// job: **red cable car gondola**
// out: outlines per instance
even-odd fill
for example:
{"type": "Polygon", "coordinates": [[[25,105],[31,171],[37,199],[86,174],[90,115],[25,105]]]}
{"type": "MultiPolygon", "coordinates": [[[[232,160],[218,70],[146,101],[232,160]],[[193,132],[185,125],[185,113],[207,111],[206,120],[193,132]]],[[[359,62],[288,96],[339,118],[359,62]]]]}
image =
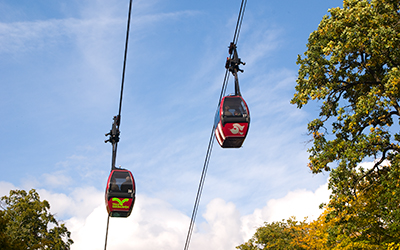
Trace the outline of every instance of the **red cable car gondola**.
{"type": "Polygon", "coordinates": [[[244,72],[239,67],[240,64],[245,64],[238,56],[236,45],[232,42],[229,48],[229,54],[234,56],[231,58],[228,57],[225,66],[233,75],[235,79],[235,94],[229,95],[222,98],[216,116],[214,125],[216,138],[219,144],[223,148],[240,148],[242,145],[247,135],[250,121],[250,115],[248,107],[241,95],[240,90],[237,72],[244,72]]]}
{"type": "Polygon", "coordinates": [[[132,174],[129,170],[116,168],[112,170],[110,174],[107,182],[105,198],[106,202],[107,211],[110,217],[128,217],[131,213],[135,200],[135,182],[132,174]]]}
{"type": "Polygon", "coordinates": [[[239,95],[231,95],[223,97],[218,111],[215,118],[215,132],[216,138],[219,144],[223,148],[240,148],[242,145],[247,135],[248,130],[250,121],[250,117],[249,110],[246,103],[243,98],[239,95]]]}

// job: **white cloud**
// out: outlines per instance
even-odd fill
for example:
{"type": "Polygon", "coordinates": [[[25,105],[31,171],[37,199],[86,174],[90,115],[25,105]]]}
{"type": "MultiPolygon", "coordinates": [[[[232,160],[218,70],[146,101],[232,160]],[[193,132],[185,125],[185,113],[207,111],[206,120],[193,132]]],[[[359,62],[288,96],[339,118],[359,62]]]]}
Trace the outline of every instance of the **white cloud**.
{"type": "Polygon", "coordinates": [[[196,249],[234,249],[238,245],[242,243],[240,214],[235,205],[231,202],[227,202],[221,199],[216,198],[207,205],[207,209],[203,216],[207,221],[198,226],[202,229],[194,233],[193,238],[193,244],[191,248],[196,249]]]}
{"type": "Polygon", "coordinates": [[[59,171],[60,172],[58,172],[51,174],[45,173],[42,175],[43,179],[44,185],[54,187],[63,187],[70,185],[72,181],[70,177],[66,175],[59,171]]]}
{"type": "Polygon", "coordinates": [[[245,236],[245,239],[249,239],[254,233],[257,227],[262,226],[264,222],[270,222],[285,220],[293,216],[295,216],[297,220],[303,220],[306,216],[309,221],[317,219],[322,212],[319,206],[321,203],[325,203],[329,201],[330,192],[327,187],[329,185],[325,184],[318,188],[315,192],[302,189],[288,192],[288,193],[285,197],[278,199],[272,199],[268,201],[266,206],[260,209],[255,209],[254,213],[250,215],[244,216],[241,218],[242,222],[242,231],[245,236]]]}
{"type": "MultiPolygon", "coordinates": [[[[375,159],[375,160],[371,162],[372,161],[367,162],[363,162],[358,165],[359,167],[360,168],[364,170],[368,170],[372,169],[375,165],[376,163],[380,161],[380,159],[375,159]]],[[[390,162],[387,160],[385,160],[378,166],[383,167],[390,166],[390,162]]]]}
{"type": "Polygon", "coordinates": [[[0,197],[4,196],[9,195],[9,191],[12,190],[18,189],[14,186],[14,185],[8,182],[0,181],[0,197]]]}
{"type": "Polygon", "coordinates": [[[48,200],[51,206],[51,213],[56,214],[58,219],[61,219],[73,217],[81,220],[87,217],[97,207],[101,205],[105,204],[104,193],[92,187],[80,187],[75,189],[68,195],[61,193],[53,193],[48,191],[44,189],[39,189],[37,190],[40,195],[41,199],[48,200]]]}
{"type": "Polygon", "coordinates": [[[300,220],[306,217],[312,220],[316,219],[322,213],[318,206],[322,203],[325,203],[329,201],[330,190],[329,192],[326,184],[321,186],[314,192],[307,190],[297,190],[289,192],[286,196],[280,199],[273,199],[267,202],[267,207],[263,207],[263,212],[266,216],[268,222],[277,221],[291,217],[289,216],[294,216],[300,220]]]}

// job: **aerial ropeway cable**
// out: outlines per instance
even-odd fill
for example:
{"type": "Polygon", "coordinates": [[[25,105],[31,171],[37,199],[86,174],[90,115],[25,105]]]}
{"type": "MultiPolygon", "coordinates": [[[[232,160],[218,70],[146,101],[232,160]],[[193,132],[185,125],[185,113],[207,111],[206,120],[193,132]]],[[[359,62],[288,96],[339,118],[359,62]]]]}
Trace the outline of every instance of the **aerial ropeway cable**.
{"type": "Polygon", "coordinates": [[[247,134],[250,121],[250,116],[248,107],[241,95],[237,73],[244,71],[239,68],[239,64],[244,64],[238,56],[236,45],[239,37],[247,0],[242,0],[235,31],[233,39],[229,47],[229,51],[230,57],[227,58],[225,75],[219,99],[218,106],[215,117],[215,121],[212,129],[206,154],[202,172],[192,213],[189,227],[184,247],[184,250],[188,250],[192,235],[202,193],[214,142],[214,135],[215,135],[220,146],[224,148],[240,148],[247,134]],[[225,93],[229,77],[229,72],[231,72],[235,79],[235,94],[233,95],[225,96],[225,93]],[[227,109],[224,107],[229,106],[227,109]]]}
{"type": "Polygon", "coordinates": [[[125,78],[128,46],[130,25],[131,18],[132,2],[134,0],[130,0],[129,5],[128,18],[127,23],[124,55],[120,95],[118,115],[113,117],[113,123],[110,132],[105,135],[110,137],[104,142],[110,142],[112,145],[112,151],[111,170],[107,182],[105,194],[106,209],[108,213],[106,230],[105,243],[104,249],[106,250],[107,244],[109,221],[110,217],[121,217],[126,218],[131,214],[135,201],[136,187],[134,178],[131,172],[126,169],[116,167],[116,160],[118,141],[119,143],[121,116],[123,91],[125,78]]]}

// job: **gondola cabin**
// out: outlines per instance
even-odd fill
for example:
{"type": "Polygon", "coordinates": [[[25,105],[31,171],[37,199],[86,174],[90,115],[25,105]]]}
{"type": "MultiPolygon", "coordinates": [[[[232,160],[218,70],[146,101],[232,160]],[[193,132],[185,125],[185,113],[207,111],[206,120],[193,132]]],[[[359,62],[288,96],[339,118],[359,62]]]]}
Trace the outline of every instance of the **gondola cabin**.
{"type": "Polygon", "coordinates": [[[223,97],[218,111],[215,118],[215,132],[216,138],[219,144],[223,148],[240,148],[242,145],[247,135],[250,122],[250,117],[249,110],[246,103],[243,98],[239,95],[232,95],[223,97]]]}
{"type": "Polygon", "coordinates": [[[121,169],[113,169],[110,174],[107,182],[105,198],[107,211],[111,217],[128,217],[131,213],[135,200],[135,182],[132,174],[129,170],[121,169]]]}

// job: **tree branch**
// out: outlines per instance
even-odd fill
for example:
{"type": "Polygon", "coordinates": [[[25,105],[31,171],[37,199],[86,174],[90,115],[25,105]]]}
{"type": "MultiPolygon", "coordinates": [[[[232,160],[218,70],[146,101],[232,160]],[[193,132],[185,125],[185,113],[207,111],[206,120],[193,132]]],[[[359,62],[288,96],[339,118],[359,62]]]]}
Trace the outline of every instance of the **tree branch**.
{"type": "MultiPolygon", "coordinates": [[[[354,188],[353,188],[355,195],[356,193],[356,191],[358,183],[363,179],[375,171],[375,169],[377,169],[379,173],[379,166],[385,159],[386,161],[386,153],[390,150],[394,150],[398,151],[398,149],[392,145],[387,146],[382,152],[382,156],[380,160],[374,164],[373,168],[366,172],[364,175],[357,179],[358,180],[354,182],[354,188]]],[[[374,184],[375,183],[371,183],[371,184],[368,188],[374,184]]],[[[365,191],[367,188],[364,189],[364,190],[365,191]]]]}

